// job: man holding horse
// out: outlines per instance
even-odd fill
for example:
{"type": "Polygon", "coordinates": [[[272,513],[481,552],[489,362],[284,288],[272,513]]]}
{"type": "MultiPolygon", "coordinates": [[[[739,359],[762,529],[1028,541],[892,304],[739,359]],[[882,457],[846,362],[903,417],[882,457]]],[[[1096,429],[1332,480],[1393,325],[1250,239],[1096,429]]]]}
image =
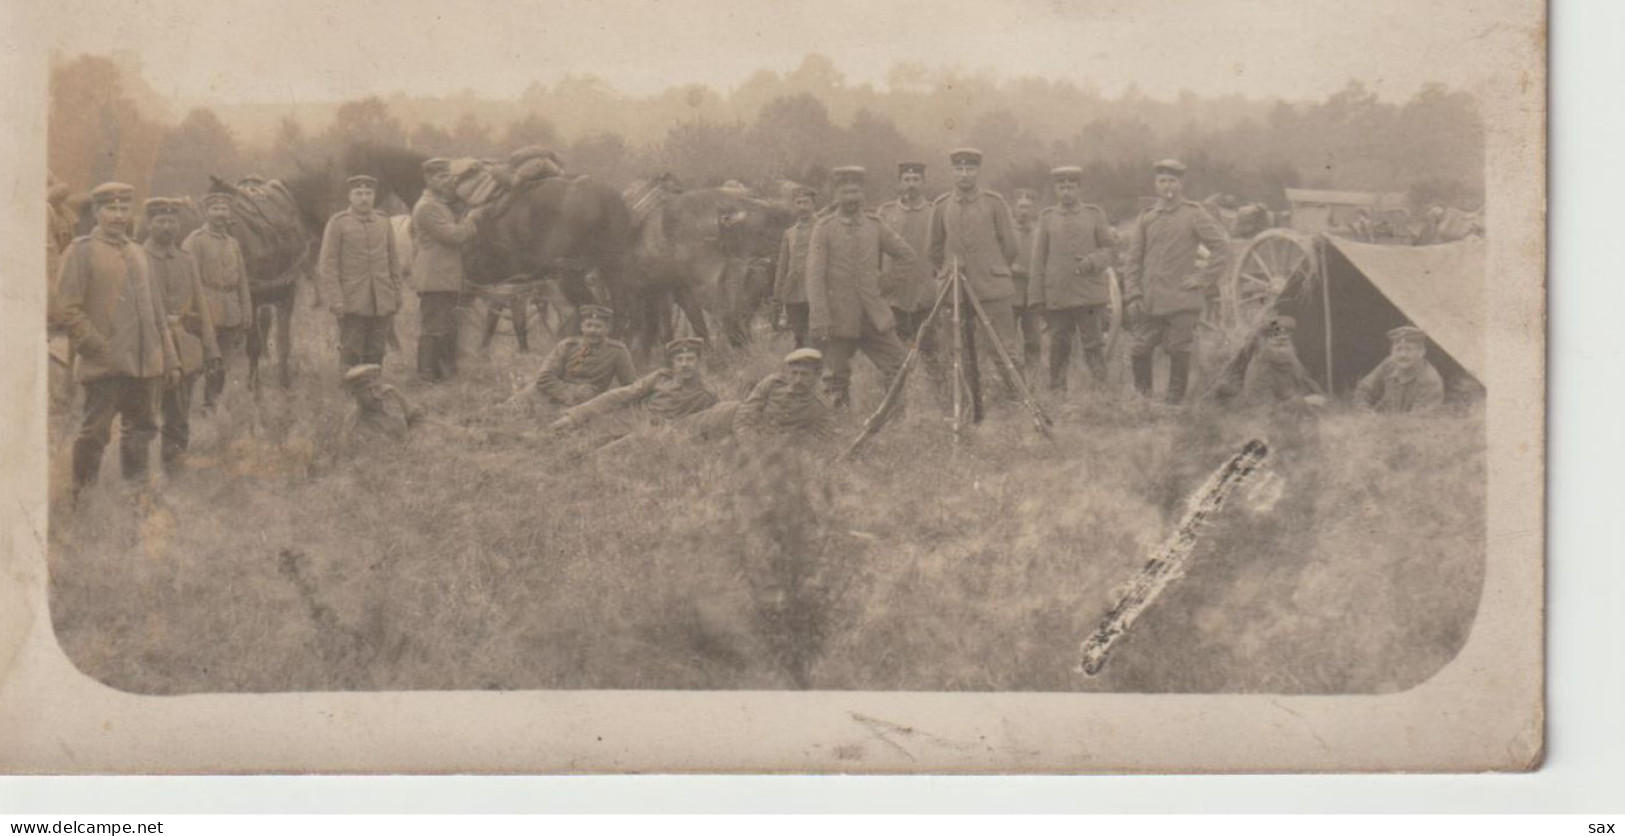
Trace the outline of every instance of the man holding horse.
{"type": "MultiPolygon", "coordinates": [[[[477,232],[476,226],[485,211],[482,207],[473,209],[460,218],[453,207],[456,197],[451,160],[435,158],[424,162],[422,166],[427,188],[412,211],[412,227],[416,250],[412,271],[420,304],[420,329],[417,353],[417,371],[422,380],[437,381],[455,377],[458,351],[457,310],[465,279],[462,248],[477,232]]],[[[515,319],[525,316],[522,305],[515,319]]]]}

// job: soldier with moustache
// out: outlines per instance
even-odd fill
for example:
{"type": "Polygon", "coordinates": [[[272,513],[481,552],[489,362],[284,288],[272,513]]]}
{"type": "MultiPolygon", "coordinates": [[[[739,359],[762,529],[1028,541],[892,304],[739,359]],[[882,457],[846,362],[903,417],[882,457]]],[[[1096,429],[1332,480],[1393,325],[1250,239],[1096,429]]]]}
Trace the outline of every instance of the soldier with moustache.
{"type": "Polygon", "coordinates": [[[879,370],[883,389],[891,384],[908,352],[897,336],[892,310],[880,291],[880,273],[883,254],[904,269],[913,269],[919,257],[899,235],[883,223],[878,215],[864,211],[865,169],[847,165],[833,170],[837,211],[816,223],[809,246],[807,265],[807,291],[810,308],[810,336],[824,347],[825,381],[833,406],[840,409],[850,404],[851,357],[860,349],[879,370]]]}
{"type": "Polygon", "coordinates": [[[187,237],[181,248],[195,261],[222,361],[207,371],[204,389],[204,409],[212,409],[225,388],[227,380],[227,364],[240,356],[246,359],[246,349],[254,315],[249,281],[242,251],[238,242],[229,232],[232,215],[230,195],[222,193],[210,193],[204,197],[205,224],[187,237]]]}
{"type": "Polygon", "coordinates": [[[1165,399],[1172,406],[1183,402],[1187,387],[1196,325],[1208,292],[1225,272],[1230,258],[1229,236],[1201,204],[1184,198],[1185,164],[1168,158],[1153,165],[1157,202],[1138,216],[1125,264],[1124,289],[1125,314],[1132,335],[1131,364],[1136,390],[1149,398],[1153,384],[1153,352],[1160,346],[1168,354],[1170,371],[1165,399]],[[1208,252],[1206,268],[1198,268],[1198,249],[1204,246],[1208,252]]]}
{"type": "Polygon", "coordinates": [[[630,352],[625,343],[607,337],[614,313],[608,308],[595,305],[583,305],[578,310],[581,334],[560,340],[545,359],[532,388],[553,405],[570,407],[585,403],[616,386],[624,386],[634,383],[637,379],[630,352]]]}
{"type": "Polygon", "coordinates": [[[1029,376],[1037,375],[1041,351],[1041,321],[1043,317],[1043,305],[1036,302],[1031,290],[1031,264],[1039,214],[1036,191],[1024,188],[1014,190],[1013,229],[1018,245],[1018,259],[1012,266],[1012,279],[1015,286],[1013,301],[1014,319],[1021,336],[1024,367],[1029,376]]]}
{"type": "Polygon", "coordinates": [[[91,192],[97,225],[91,233],[74,239],[65,253],[58,282],[59,317],[78,356],[74,373],[85,393],[81,426],[73,447],[73,496],[95,483],[115,416],[121,423],[120,458],[122,475],[130,481],[145,481],[152,442],[157,433],[156,408],[162,385],[179,382],[180,366],[164,307],[162,290],[154,284],[146,251],[129,238],[134,188],[120,183],[104,183],[91,192]]]}
{"type": "Polygon", "coordinates": [[[400,307],[402,269],[390,220],[375,208],[377,178],[358,174],[347,179],[349,207],[333,215],[324,230],[317,270],[320,298],[339,322],[340,362],[346,370],[359,365],[382,365],[393,315],[400,307]]]}
{"type": "Polygon", "coordinates": [[[797,220],[783,233],[777,262],[772,304],[776,320],[786,320],[793,334],[795,348],[807,347],[808,341],[808,324],[809,310],[806,287],[806,272],[807,252],[816,218],[815,211],[817,191],[809,187],[799,186],[793,192],[793,204],[797,220]]]}
{"type": "Polygon", "coordinates": [[[1104,329],[1111,293],[1109,268],[1114,262],[1115,237],[1104,210],[1081,201],[1082,168],[1061,165],[1050,172],[1057,202],[1041,212],[1033,244],[1028,302],[1044,311],[1050,339],[1049,390],[1060,395],[1065,395],[1074,334],[1079,337],[1086,365],[1097,388],[1105,383],[1104,329]]]}
{"type": "Polygon", "coordinates": [[[143,203],[147,219],[148,238],[145,245],[154,287],[161,293],[167,316],[167,324],[175,344],[180,373],[178,379],[163,388],[160,406],[161,463],[167,475],[174,476],[189,445],[190,411],[196,381],[202,371],[212,372],[222,362],[204,288],[194,259],[176,243],[181,201],[155,196],[143,203]]]}

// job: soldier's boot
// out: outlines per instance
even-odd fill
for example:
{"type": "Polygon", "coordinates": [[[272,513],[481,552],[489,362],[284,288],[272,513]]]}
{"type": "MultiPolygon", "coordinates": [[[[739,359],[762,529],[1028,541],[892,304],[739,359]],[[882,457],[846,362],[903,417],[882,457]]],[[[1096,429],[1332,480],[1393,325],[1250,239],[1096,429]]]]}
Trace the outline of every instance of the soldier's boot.
{"type": "Polygon", "coordinates": [[[427,382],[437,382],[440,378],[439,370],[437,366],[437,342],[440,338],[435,335],[420,335],[417,344],[417,373],[420,380],[427,382]]]}
{"type": "Polygon", "coordinates": [[[104,447],[84,439],[78,439],[72,449],[73,498],[77,499],[85,489],[97,482],[104,447]]]}
{"type": "Polygon", "coordinates": [[[1153,374],[1153,355],[1149,354],[1131,356],[1131,366],[1135,390],[1142,396],[1151,397],[1153,374]]]}
{"type": "Polygon", "coordinates": [[[1184,400],[1188,383],[1190,366],[1190,352],[1173,352],[1169,354],[1170,364],[1170,371],[1166,397],[1168,405],[1180,405],[1184,400]]]}
{"type": "MultiPolygon", "coordinates": [[[[500,308],[488,311],[482,332],[481,349],[488,350],[491,346],[496,330],[500,323],[502,314],[500,308]]],[[[520,335],[519,340],[522,347],[525,342],[525,337],[520,335]]],[[[521,333],[518,325],[516,316],[516,334],[521,333]]]]}
{"type": "Polygon", "coordinates": [[[1035,385],[1041,368],[1040,362],[1041,358],[1041,347],[1035,342],[1024,345],[1023,364],[1023,372],[1024,382],[1035,385]]]}
{"type": "Polygon", "coordinates": [[[141,483],[145,483],[150,457],[150,438],[143,441],[137,441],[125,436],[120,442],[120,456],[121,474],[125,480],[141,483]]]}
{"type": "Polygon", "coordinates": [[[1098,389],[1104,389],[1107,383],[1107,369],[1103,348],[1086,348],[1084,352],[1085,361],[1091,377],[1093,388],[1098,389]]]}
{"type": "Polygon", "coordinates": [[[528,340],[528,325],[527,306],[522,307],[513,314],[513,324],[519,353],[528,353],[529,349],[528,340]]]}
{"type": "Polygon", "coordinates": [[[457,333],[436,336],[439,346],[439,370],[442,377],[449,380],[456,377],[458,370],[458,357],[459,347],[457,333]]]}
{"type": "Polygon", "coordinates": [[[1067,381],[1068,373],[1068,357],[1064,355],[1052,355],[1049,370],[1049,378],[1048,383],[1050,392],[1056,395],[1058,399],[1064,399],[1067,393],[1068,385],[1067,381]]]}
{"type": "Polygon", "coordinates": [[[166,477],[173,478],[179,473],[185,448],[176,442],[166,440],[161,443],[161,465],[166,477]]]}

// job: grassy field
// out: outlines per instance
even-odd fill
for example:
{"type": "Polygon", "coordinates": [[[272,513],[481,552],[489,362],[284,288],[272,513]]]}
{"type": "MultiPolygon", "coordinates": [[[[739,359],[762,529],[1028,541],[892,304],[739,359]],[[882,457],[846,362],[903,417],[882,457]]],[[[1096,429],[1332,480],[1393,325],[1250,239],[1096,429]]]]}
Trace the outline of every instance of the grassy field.
{"type": "MultiPolygon", "coordinates": [[[[345,408],[329,318],[301,308],[293,390],[268,389],[259,405],[238,385],[214,417],[194,419],[193,456],[186,473],[142,491],[120,484],[110,449],[101,485],[73,509],[65,504],[72,416],[54,417],[50,592],[55,629],[68,656],[85,672],[117,688],[146,693],[295,690],[588,688],[1137,691],[1326,693],[1399,691],[1422,682],[1453,657],[1471,628],[1483,580],[1485,455],[1482,415],[1387,419],[1334,410],[1309,422],[1210,412],[1167,412],[1122,396],[1084,398],[1056,408],[1055,442],[1037,436],[1021,410],[1000,404],[961,450],[917,384],[912,409],[850,464],[744,452],[727,443],[699,446],[646,430],[603,452],[601,435],[548,437],[543,413],[496,409],[539,365],[541,352],[520,356],[503,337],[489,359],[470,357],[458,383],[430,388],[411,382],[409,355],[390,354],[385,376],[449,426],[429,426],[403,445],[347,457],[332,443],[345,408]],[[1254,436],[1271,442],[1271,464],[1204,535],[1189,569],[1124,638],[1100,677],[1074,674],[1077,650],[1127,580],[1179,520],[1187,497],[1225,458],[1254,436]]],[[[785,339],[708,357],[709,376],[725,397],[739,397],[788,350],[785,339]]],[[[847,438],[880,397],[873,373],[861,359],[847,438]]],[[[403,318],[402,339],[410,353],[415,328],[403,318]]]]}

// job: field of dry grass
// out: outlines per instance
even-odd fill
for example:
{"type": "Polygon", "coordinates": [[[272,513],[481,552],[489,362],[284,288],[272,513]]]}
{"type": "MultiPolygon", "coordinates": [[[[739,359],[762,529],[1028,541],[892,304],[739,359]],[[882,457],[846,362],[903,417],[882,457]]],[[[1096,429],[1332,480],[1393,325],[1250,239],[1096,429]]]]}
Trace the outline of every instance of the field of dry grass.
{"type": "MultiPolygon", "coordinates": [[[[56,632],[67,654],[83,671],[117,688],[144,693],[358,689],[502,689],[535,688],[1041,690],[1328,693],[1401,691],[1426,679],[1456,654],[1472,624],[1483,580],[1485,452],[1481,414],[1389,420],[1334,410],[1309,422],[1203,412],[1169,413],[1123,398],[1083,398],[1058,409],[1054,443],[1038,437],[1020,410],[1000,404],[960,451],[917,385],[913,408],[850,463],[743,452],[726,443],[700,447],[644,431],[601,453],[602,436],[548,437],[542,415],[493,409],[536,370],[541,354],[517,355],[502,337],[490,360],[470,358],[458,383],[430,388],[411,382],[409,357],[391,354],[385,375],[449,426],[429,426],[403,445],[345,457],[332,446],[344,409],[329,321],[303,308],[296,338],[297,379],[291,392],[269,389],[259,404],[235,387],[215,417],[195,419],[192,463],[181,477],[139,492],[119,483],[111,449],[101,485],[72,510],[65,505],[72,417],[54,417],[50,593],[56,632]],[[1178,521],[1189,493],[1251,437],[1271,442],[1270,465],[1205,534],[1189,569],[1138,622],[1097,678],[1074,674],[1078,646],[1114,601],[1113,595],[1178,521]]],[[[711,381],[728,397],[738,397],[788,349],[781,341],[708,357],[711,381]]],[[[849,439],[880,395],[872,372],[859,360],[858,409],[843,425],[849,439]]],[[[401,322],[402,342],[414,345],[413,325],[401,322]]]]}

